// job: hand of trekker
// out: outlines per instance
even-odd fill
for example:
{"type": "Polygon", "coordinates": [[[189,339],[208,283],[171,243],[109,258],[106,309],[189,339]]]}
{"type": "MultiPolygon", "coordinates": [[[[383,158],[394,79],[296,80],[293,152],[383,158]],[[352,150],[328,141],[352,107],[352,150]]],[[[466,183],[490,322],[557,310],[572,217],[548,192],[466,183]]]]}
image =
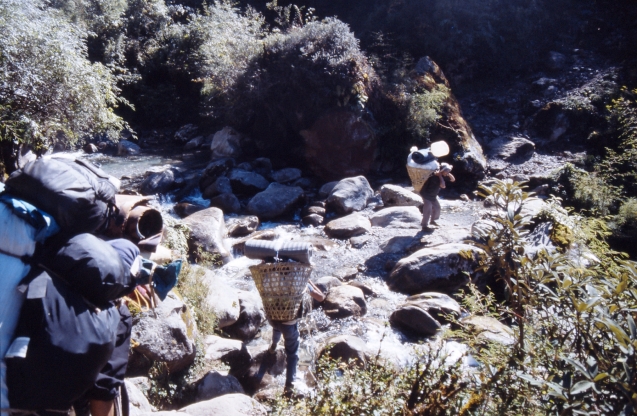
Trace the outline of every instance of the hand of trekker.
{"type": "Polygon", "coordinates": [[[318,301],[318,302],[322,302],[325,298],[326,296],[313,282],[309,281],[308,282],[308,288],[310,295],[314,299],[318,301]]]}

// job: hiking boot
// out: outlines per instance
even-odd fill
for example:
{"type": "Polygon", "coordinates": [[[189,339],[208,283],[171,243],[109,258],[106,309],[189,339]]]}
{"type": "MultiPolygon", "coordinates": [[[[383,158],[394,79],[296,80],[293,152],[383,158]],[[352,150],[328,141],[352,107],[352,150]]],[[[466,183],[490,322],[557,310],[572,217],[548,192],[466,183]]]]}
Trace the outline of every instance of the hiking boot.
{"type": "Polygon", "coordinates": [[[431,221],[430,224],[430,226],[439,227],[439,224],[435,221],[431,221]]]}
{"type": "Polygon", "coordinates": [[[428,226],[423,226],[421,230],[421,232],[426,233],[431,233],[435,230],[434,229],[428,226]]]}
{"type": "Polygon", "coordinates": [[[277,344],[274,344],[270,345],[270,346],[267,351],[270,354],[274,354],[276,352],[277,344]]]}

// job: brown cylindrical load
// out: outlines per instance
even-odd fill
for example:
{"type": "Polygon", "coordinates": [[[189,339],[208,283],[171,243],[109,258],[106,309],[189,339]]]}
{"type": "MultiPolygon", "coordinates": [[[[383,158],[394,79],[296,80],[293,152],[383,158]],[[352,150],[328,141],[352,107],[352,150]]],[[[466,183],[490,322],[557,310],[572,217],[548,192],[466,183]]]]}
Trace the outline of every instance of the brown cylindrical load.
{"type": "Polygon", "coordinates": [[[126,238],[136,243],[142,250],[154,252],[161,241],[163,226],[163,219],[159,211],[147,205],[153,197],[144,197],[128,195],[116,195],[116,204],[118,211],[115,220],[111,222],[107,235],[113,238],[126,238]]]}

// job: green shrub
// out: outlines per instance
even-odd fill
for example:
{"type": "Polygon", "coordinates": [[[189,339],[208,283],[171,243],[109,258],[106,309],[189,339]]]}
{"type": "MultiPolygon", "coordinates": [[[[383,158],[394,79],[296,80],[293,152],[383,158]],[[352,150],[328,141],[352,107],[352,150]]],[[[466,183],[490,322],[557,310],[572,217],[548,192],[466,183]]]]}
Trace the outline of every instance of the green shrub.
{"type": "Polygon", "coordinates": [[[621,206],[617,217],[617,221],[619,225],[624,226],[631,228],[637,228],[637,198],[630,198],[623,202],[621,206]]]}
{"type": "Polygon", "coordinates": [[[86,31],[70,23],[61,12],[46,7],[44,2],[36,0],[27,2],[8,0],[0,3],[0,31],[4,34],[0,38],[0,140],[11,140],[42,148],[55,141],[65,145],[72,145],[98,133],[115,140],[125,124],[121,118],[115,115],[113,109],[122,103],[114,76],[107,67],[99,63],[92,63],[88,60],[85,42],[87,35],[86,31]]]}
{"type": "Polygon", "coordinates": [[[449,98],[450,94],[450,89],[441,84],[436,84],[432,91],[414,92],[411,96],[409,104],[408,130],[412,131],[415,136],[421,139],[428,139],[431,129],[441,117],[441,113],[444,105],[449,98]]]}

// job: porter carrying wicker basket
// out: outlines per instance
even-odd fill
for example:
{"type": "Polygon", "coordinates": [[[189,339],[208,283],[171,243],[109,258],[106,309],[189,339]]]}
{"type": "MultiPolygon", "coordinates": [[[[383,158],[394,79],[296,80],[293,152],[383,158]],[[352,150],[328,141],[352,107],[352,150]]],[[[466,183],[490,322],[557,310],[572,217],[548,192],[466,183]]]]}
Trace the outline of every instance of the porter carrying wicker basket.
{"type": "Polygon", "coordinates": [[[262,299],[265,312],[268,318],[273,321],[290,321],[296,318],[299,309],[302,302],[306,286],[312,271],[312,267],[307,264],[292,262],[282,262],[280,263],[268,263],[252,266],[249,268],[262,299]]]}
{"type": "Polygon", "coordinates": [[[407,170],[412,183],[413,189],[419,194],[424,184],[427,180],[433,173],[434,171],[427,169],[422,169],[407,165],[407,170]]]}

